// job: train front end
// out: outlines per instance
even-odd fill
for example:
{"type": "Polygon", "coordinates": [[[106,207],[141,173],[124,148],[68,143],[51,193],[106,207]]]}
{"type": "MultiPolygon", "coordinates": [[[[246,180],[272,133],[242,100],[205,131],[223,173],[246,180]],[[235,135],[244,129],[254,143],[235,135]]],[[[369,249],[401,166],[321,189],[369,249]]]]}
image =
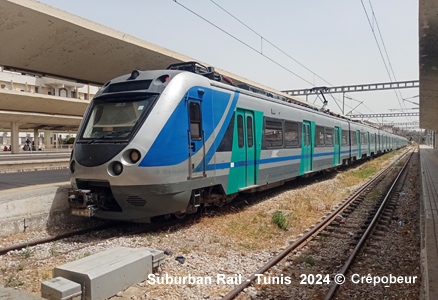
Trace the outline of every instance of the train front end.
{"type": "MultiPolygon", "coordinates": [[[[134,71],[130,74],[114,79],[104,85],[95,96],[85,114],[76,139],[70,162],[71,182],[72,186],[68,199],[72,214],[87,217],[93,216],[106,219],[140,222],[149,222],[151,217],[184,211],[190,198],[190,191],[175,188],[180,181],[184,181],[186,175],[177,164],[164,169],[153,167],[154,163],[147,162],[146,156],[165,125],[166,121],[180,104],[189,84],[180,71],[169,70],[159,71],[134,71]]],[[[182,135],[186,140],[187,125],[175,129],[170,140],[178,141],[182,135]]],[[[163,147],[170,151],[169,145],[164,144],[163,147]]],[[[182,145],[184,151],[188,151],[186,145],[182,145]]],[[[169,155],[163,153],[163,160],[169,155]]],[[[175,149],[180,148],[175,144],[175,149]]]]}

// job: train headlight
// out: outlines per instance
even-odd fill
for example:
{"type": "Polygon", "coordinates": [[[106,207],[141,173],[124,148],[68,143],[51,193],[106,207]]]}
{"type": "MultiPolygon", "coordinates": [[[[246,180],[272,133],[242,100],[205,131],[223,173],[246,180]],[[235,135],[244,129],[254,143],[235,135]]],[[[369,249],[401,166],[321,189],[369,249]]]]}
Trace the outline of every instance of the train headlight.
{"type": "Polygon", "coordinates": [[[122,164],[126,166],[133,165],[139,162],[142,156],[140,151],[136,149],[128,149],[123,152],[121,159],[122,164]]]}
{"type": "Polygon", "coordinates": [[[129,156],[131,163],[136,163],[140,160],[141,156],[140,152],[137,150],[131,150],[129,156]]]}
{"type": "Polygon", "coordinates": [[[123,167],[122,163],[121,163],[117,161],[112,163],[109,166],[109,171],[111,175],[116,176],[120,175],[123,171],[123,167]]]}
{"type": "Polygon", "coordinates": [[[75,162],[73,159],[70,163],[70,167],[69,168],[72,174],[75,172],[75,162]]]}

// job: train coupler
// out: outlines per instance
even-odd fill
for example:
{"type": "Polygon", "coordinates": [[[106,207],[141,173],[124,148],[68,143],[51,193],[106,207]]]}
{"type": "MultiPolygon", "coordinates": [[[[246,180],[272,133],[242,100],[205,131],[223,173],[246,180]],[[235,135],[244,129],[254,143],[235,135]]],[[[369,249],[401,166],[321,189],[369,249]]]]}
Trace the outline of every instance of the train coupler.
{"type": "Polygon", "coordinates": [[[72,215],[87,217],[91,217],[95,214],[98,209],[98,207],[94,205],[96,202],[96,197],[97,195],[93,193],[89,190],[82,190],[70,190],[68,193],[68,200],[72,215]]]}

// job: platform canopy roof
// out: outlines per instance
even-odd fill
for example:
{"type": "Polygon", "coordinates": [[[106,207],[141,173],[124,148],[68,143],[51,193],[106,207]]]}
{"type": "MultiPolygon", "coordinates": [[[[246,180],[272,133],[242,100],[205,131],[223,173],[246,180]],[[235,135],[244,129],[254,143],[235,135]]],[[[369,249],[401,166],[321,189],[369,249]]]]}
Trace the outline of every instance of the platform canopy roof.
{"type": "Polygon", "coordinates": [[[59,131],[77,130],[82,118],[83,114],[89,103],[89,101],[67,98],[56,97],[48,95],[38,94],[33,94],[21,92],[5,90],[0,90],[0,131],[7,131],[10,127],[11,122],[15,122],[19,124],[21,130],[28,130],[39,129],[59,131]]]}
{"type": "Polygon", "coordinates": [[[419,52],[420,74],[420,127],[426,129],[438,131],[438,2],[435,0],[419,0],[419,52]]]}
{"type": "Polygon", "coordinates": [[[135,69],[144,70],[166,68],[169,64],[192,60],[191,58],[185,56],[134,37],[38,2],[29,0],[1,0],[0,5],[0,38],[2,42],[0,46],[0,65],[45,74],[50,74],[81,81],[102,84],[115,77],[131,72],[135,69]]]}
{"type": "MultiPolygon", "coordinates": [[[[7,68],[72,79],[79,82],[101,84],[113,78],[130,72],[134,69],[146,70],[166,68],[169,64],[197,60],[134,37],[33,0],[0,0],[0,65],[7,68]]],[[[438,120],[436,116],[438,112],[438,3],[434,0],[419,0],[420,84],[420,126],[427,129],[438,130],[438,120]]],[[[3,92],[0,88],[0,112],[6,111],[10,114],[17,110],[17,114],[34,113],[39,105],[38,100],[23,109],[14,106],[19,100],[2,104],[3,92]]],[[[277,91],[217,68],[218,72],[231,78],[237,83],[246,83],[273,92],[277,91]]],[[[55,104],[55,111],[47,112],[47,124],[52,113],[61,116],[66,109],[64,101],[55,104]]],[[[8,127],[12,118],[0,113],[0,130],[8,127]]],[[[44,122],[40,124],[33,124],[17,117],[20,121],[20,128],[44,127],[44,122]]],[[[76,122],[76,129],[80,122],[76,122]]]]}
{"type": "MultiPolygon", "coordinates": [[[[0,0],[0,65],[8,69],[49,76],[57,76],[61,78],[68,78],[78,82],[101,85],[114,77],[129,73],[134,69],[145,70],[164,69],[171,64],[196,60],[194,59],[115,30],[33,0],[0,0]]],[[[24,99],[17,95],[16,101],[10,99],[15,96],[7,95],[9,102],[3,102],[5,96],[0,89],[0,111],[18,112],[22,113],[38,111],[39,101],[28,101],[26,107],[18,103],[24,99]]],[[[228,72],[215,68],[216,71],[230,78],[236,83],[246,83],[275,93],[279,92],[228,72]]],[[[50,114],[63,115],[69,104],[64,101],[54,103],[51,110],[45,112],[50,119],[50,114]]],[[[9,127],[10,116],[0,115],[0,129],[9,127]]],[[[33,124],[17,117],[21,120],[20,128],[33,127],[33,124]]],[[[80,109],[84,112],[86,105],[80,105],[80,109]]],[[[43,124],[36,124],[41,128],[43,124]]]]}

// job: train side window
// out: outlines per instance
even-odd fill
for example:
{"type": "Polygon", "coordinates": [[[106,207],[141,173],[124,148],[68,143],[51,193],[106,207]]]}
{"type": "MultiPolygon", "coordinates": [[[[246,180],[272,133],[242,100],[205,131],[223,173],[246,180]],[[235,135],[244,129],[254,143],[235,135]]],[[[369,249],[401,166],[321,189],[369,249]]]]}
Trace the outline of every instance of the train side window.
{"type": "Polygon", "coordinates": [[[366,133],[361,133],[361,142],[362,144],[366,144],[367,143],[366,138],[366,133]]]}
{"type": "Polygon", "coordinates": [[[253,128],[252,122],[252,118],[251,116],[247,116],[247,134],[248,144],[248,148],[252,148],[253,144],[253,137],[252,126],[253,128]]]}
{"type": "Polygon", "coordinates": [[[286,147],[297,147],[299,146],[298,123],[293,122],[285,121],[284,125],[285,143],[286,147]]]}
{"type": "Polygon", "coordinates": [[[217,149],[217,152],[223,152],[232,151],[233,140],[234,130],[234,122],[235,116],[233,112],[233,115],[228,126],[223,138],[217,149]]]}
{"type": "Polygon", "coordinates": [[[324,127],[322,126],[316,126],[315,135],[315,145],[316,147],[320,146],[324,146],[325,145],[324,138],[324,127]]]}
{"type": "Polygon", "coordinates": [[[351,143],[351,145],[357,145],[356,131],[350,131],[351,143]]]}
{"type": "Polygon", "coordinates": [[[190,114],[190,135],[191,139],[196,140],[201,140],[201,115],[200,104],[195,102],[190,102],[189,108],[190,114]]]}
{"type": "Polygon", "coordinates": [[[265,119],[264,138],[265,144],[267,149],[278,148],[282,148],[283,146],[283,129],[282,122],[279,120],[269,119],[265,119]]]}
{"type": "Polygon", "coordinates": [[[243,117],[242,115],[238,115],[237,117],[238,125],[237,123],[238,137],[238,146],[239,148],[243,148],[244,146],[244,139],[243,122],[243,117]]]}
{"type": "Polygon", "coordinates": [[[333,146],[333,129],[331,128],[327,128],[326,126],[325,131],[325,145],[328,146],[333,146]]]}
{"type": "Polygon", "coordinates": [[[348,131],[346,130],[342,130],[342,146],[347,146],[348,144],[348,131]]]}

